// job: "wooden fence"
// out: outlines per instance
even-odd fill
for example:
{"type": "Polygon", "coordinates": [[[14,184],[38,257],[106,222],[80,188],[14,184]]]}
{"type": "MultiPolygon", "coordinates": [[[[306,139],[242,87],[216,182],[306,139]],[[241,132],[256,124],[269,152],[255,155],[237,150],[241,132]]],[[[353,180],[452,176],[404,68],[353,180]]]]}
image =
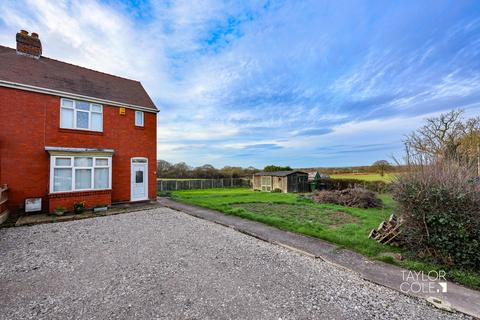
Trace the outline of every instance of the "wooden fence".
{"type": "Polygon", "coordinates": [[[234,188],[243,187],[247,188],[251,187],[251,180],[244,178],[227,178],[225,179],[210,179],[198,180],[200,179],[192,180],[181,180],[159,179],[157,181],[157,192],[169,191],[182,190],[201,189],[220,188],[234,188]]]}
{"type": "Polygon", "coordinates": [[[7,190],[8,192],[8,188],[5,184],[5,186],[0,186],[0,224],[4,223],[8,217],[7,203],[8,199],[7,190]]]}

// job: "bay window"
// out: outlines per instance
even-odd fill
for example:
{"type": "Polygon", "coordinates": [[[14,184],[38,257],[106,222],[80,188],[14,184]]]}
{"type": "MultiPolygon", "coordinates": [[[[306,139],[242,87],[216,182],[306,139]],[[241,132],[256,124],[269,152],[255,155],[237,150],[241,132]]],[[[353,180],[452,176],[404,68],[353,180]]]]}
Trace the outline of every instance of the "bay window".
{"type": "Polygon", "coordinates": [[[51,156],[51,183],[50,192],[64,192],[75,191],[111,189],[111,157],[76,156],[51,156]]]}
{"type": "Polygon", "coordinates": [[[77,129],[103,132],[103,106],[98,104],[82,101],[63,98],[61,99],[60,116],[60,128],[77,129]]]}

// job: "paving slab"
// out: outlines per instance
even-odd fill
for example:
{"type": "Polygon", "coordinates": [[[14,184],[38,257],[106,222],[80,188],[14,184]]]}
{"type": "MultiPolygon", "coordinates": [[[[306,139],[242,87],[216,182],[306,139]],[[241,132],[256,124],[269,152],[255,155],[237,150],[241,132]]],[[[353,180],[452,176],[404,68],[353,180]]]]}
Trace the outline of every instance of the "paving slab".
{"type": "Polygon", "coordinates": [[[336,245],[322,240],[303,235],[285,231],[257,222],[230,215],[226,215],[220,212],[183,203],[177,202],[165,197],[159,197],[158,202],[164,206],[179,211],[232,228],[260,239],[287,247],[358,273],[363,278],[372,282],[433,303],[436,307],[449,306],[456,310],[480,319],[480,292],[451,282],[446,282],[447,292],[444,292],[444,281],[418,277],[404,269],[378,261],[373,261],[355,252],[340,248],[336,245]]]}

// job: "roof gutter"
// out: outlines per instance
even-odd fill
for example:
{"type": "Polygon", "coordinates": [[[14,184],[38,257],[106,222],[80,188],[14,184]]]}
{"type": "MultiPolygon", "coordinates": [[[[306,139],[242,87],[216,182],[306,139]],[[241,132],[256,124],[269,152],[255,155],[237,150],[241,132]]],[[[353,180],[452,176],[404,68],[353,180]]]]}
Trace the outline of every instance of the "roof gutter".
{"type": "Polygon", "coordinates": [[[77,94],[51,89],[34,86],[1,80],[0,81],[0,87],[4,87],[34,92],[58,96],[68,98],[75,99],[79,99],[101,104],[105,104],[118,107],[123,107],[131,109],[136,110],[153,113],[157,113],[161,110],[153,110],[150,108],[129,104],[98,98],[77,94]]]}

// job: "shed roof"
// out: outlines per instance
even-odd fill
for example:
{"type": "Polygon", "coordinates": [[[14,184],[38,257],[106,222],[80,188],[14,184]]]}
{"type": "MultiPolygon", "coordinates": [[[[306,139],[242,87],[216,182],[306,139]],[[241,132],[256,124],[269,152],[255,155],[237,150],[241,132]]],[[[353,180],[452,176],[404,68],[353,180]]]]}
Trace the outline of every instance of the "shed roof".
{"type": "Polygon", "coordinates": [[[308,173],[309,179],[313,179],[317,177],[317,174],[319,177],[319,172],[317,171],[311,171],[309,172],[308,173]]]}
{"type": "Polygon", "coordinates": [[[140,82],[104,73],[67,63],[41,56],[37,59],[18,54],[15,49],[0,46],[0,81],[15,83],[25,85],[95,98],[142,107],[157,112],[158,110],[140,82]]]}
{"type": "Polygon", "coordinates": [[[294,170],[291,170],[287,171],[282,171],[264,172],[259,172],[254,175],[261,176],[287,176],[294,173],[298,173],[308,175],[308,173],[302,171],[294,170]]]}

